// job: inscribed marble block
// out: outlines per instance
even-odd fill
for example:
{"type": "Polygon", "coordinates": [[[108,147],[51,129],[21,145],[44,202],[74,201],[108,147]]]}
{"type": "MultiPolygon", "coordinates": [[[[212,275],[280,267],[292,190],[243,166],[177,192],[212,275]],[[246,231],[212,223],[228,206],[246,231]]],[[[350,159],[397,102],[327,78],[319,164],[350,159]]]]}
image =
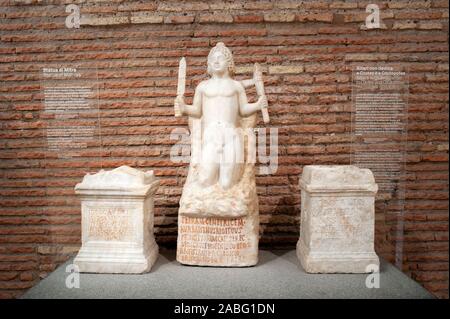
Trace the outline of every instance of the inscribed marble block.
{"type": "Polygon", "coordinates": [[[98,173],[93,175],[88,174],[84,177],[82,182],[76,185],[75,192],[81,197],[82,229],[82,246],[74,261],[80,272],[107,273],[141,273],[148,272],[158,257],[158,249],[153,232],[154,227],[153,196],[159,184],[153,175],[153,171],[143,172],[127,166],[122,166],[110,171],[102,170],[98,173]]]}
{"type": "Polygon", "coordinates": [[[300,238],[297,244],[297,255],[304,269],[311,273],[361,273],[372,272],[374,267],[379,267],[379,260],[374,250],[374,202],[378,187],[370,170],[349,165],[335,166],[310,165],[304,167],[300,181],[301,195],[301,215],[300,238]]]}

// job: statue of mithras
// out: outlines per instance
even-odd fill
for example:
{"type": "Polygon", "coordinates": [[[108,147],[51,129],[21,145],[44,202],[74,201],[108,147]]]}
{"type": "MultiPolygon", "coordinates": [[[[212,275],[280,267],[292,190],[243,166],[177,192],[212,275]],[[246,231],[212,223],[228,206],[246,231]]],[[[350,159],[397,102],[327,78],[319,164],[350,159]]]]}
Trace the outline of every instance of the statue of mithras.
{"type": "Polygon", "coordinates": [[[207,61],[207,71],[210,78],[199,83],[195,90],[192,106],[184,102],[184,96],[186,77],[186,62],[183,57],[180,62],[177,92],[177,96],[174,102],[175,116],[188,115],[191,138],[191,160],[187,178],[184,186],[179,208],[177,260],[183,264],[221,266],[248,266],[257,264],[259,227],[259,217],[254,168],[256,153],[254,130],[257,120],[257,112],[261,111],[265,123],[269,122],[267,97],[264,92],[264,86],[259,65],[255,64],[254,76],[251,80],[237,81],[232,78],[234,74],[234,65],[232,52],[220,41],[209,53],[207,61]],[[245,88],[255,84],[258,100],[254,103],[249,103],[246,95],[245,88]]]}

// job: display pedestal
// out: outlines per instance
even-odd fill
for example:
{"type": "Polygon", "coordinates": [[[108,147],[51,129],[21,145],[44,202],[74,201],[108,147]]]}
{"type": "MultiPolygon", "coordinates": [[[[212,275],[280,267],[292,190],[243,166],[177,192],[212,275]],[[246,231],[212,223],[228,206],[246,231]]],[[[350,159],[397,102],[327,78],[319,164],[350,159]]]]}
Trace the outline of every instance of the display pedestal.
{"type": "Polygon", "coordinates": [[[392,265],[381,260],[379,288],[367,288],[366,283],[369,274],[309,274],[304,271],[297,258],[295,250],[289,251],[259,251],[259,261],[256,266],[243,268],[189,267],[180,265],[175,259],[175,251],[162,250],[151,272],[140,275],[80,274],[79,288],[66,288],[66,280],[71,274],[65,270],[72,260],[61,266],[24,295],[23,298],[132,298],[189,299],[194,298],[269,299],[290,298],[294,299],[313,298],[434,298],[425,289],[392,265]]]}

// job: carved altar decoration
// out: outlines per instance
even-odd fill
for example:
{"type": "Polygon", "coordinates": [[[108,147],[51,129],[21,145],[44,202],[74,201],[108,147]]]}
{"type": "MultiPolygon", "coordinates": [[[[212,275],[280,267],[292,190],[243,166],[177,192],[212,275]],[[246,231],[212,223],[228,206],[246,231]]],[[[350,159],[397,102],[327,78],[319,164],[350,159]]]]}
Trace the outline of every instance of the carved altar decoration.
{"type": "Polygon", "coordinates": [[[127,166],[122,166],[110,171],[102,170],[94,175],[89,174],[85,175],[82,182],[76,185],[75,192],[81,197],[82,229],[82,246],[74,261],[80,272],[105,273],[141,273],[148,272],[158,257],[158,249],[153,232],[154,227],[153,196],[158,187],[159,183],[155,178],[153,171],[143,172],[127,166]]]}
{"type": "Polygon", "coordinates": [[[183,57],[180,62],[177,95],[175,102],[175,116],[189,115],[189,128],[191,136],[191,157],[188,174],[180,201],[178,224],[177,259],[181,264],[211,266],[252,266],[258,262],[259,214],[254,168],[256,147],[253,129],[257,121],[256,112],[262,111],[265,124],[269,121],[266,98],[260,69],[256,63],[253,79],[245,80],[240,82],[233,79],[234,65],[232,53],[223,43],[218,43],[208,54],[208,73],[211,77],[197,85],[192,105],[186,105],[184,101],[186,62],[183,57]],[[249,85],[255,85],[259,97],[256,103],[248,103],[245,89],[249,85]]]}

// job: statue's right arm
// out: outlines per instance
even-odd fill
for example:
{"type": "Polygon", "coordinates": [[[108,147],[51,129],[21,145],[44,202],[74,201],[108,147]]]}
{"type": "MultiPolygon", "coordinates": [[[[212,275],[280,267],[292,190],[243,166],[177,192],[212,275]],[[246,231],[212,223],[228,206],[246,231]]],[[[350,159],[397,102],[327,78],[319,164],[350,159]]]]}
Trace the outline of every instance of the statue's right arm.
{"type": "Polygon", "coordinates": [[[183,114],[194,117],[199,118],[201,117],[202,113],[202,88],[203,86],[201,82],[196,88],[194,95],[193,104],[191,105],[186,104],[182,103],[181,106],[181,110],[183,114]]]}

